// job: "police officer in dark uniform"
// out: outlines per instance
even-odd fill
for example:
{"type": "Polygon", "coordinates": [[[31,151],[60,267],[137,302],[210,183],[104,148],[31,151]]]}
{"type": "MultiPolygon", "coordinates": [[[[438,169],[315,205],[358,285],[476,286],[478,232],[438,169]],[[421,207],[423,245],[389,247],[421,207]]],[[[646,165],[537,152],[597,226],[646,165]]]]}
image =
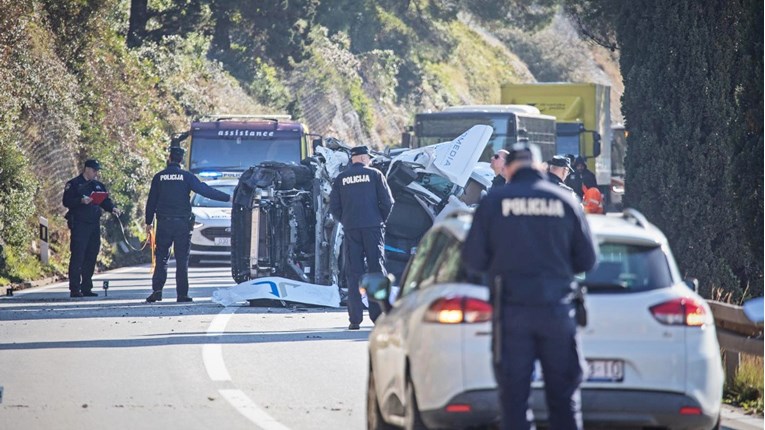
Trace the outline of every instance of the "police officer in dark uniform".
{"type": "Polygon", "coordinates": [[[172,146],[170,150],[167,167],[153,177],[146,205],[145,217],[147,232],[151,231],[155,215],[157,219],[155,246],[155,267],[152,279],[152,293],[145,301],[150,302],[162,301],[162,290],[166,281],[170,246],[173,245],[176,261],[176,280],[177,302],[193,302],[192,298],[188,296],[188,263],[190,248],[190,239],[194,221],[191,209],[190,195],[192,191],[211,199],[226,202],[231,200],[230,195],[215,189],[202,182],[193,174],[182,169],[180,164],[183,159],[185,151],[180,147],[172,146]]]}
{"type": "Polygon", "coordinates": [[[528,403],[535,359],[541,362],[551,430],[582,429],[579,399],[579,385],[582,379],[581,357],[576,336],[577,325],[573,301],[577,291],[574,275],[592,269],[596,262],[596,248],[581,207],[568,192],[552,183],[536,167],[538,150],[534,145],[519,143],[512,147],[506,161],[506,172],[510,178],[508,185],[489,194],[481,202],[475,213],[472,226],[464,245],[463,262],[469,270],[487,274],[495,290],[495,313],[501,314],[494,352],[502,357],[494,366],[501,400],[502,428],[515,430],[533,428],[533,419],[528,403]]]}
{"type": "MultiPolygon", "coordinates": [[[[364,262],[366,256],[367,273],[386,273],[384,247],[384,225],[391,211],[394,202],[385,177],[379,170],[369,167],[370,157],[366,146],[351,148],[351,165],[334,180],[330,197],[330,210],[334,218],[342,223],[344,231],[344,252],[346,264],[348,293],[349,330],[358,330],[363,317],[363,307],[359,287],[359,281],[364,272],[364,262]]],[[[381,312],[378,304],[369,299],[369,318],[374,322],[381,312]]]]}
{"type": "Polygon", "coordinates": [[[70,249],[71,253],[68,271],[70,297],[97,296],[93,289],[92,277],[100,247],[100,219],[103,209],[119,216],[121,212],[108,197],[98,203],[91,197],[92,193],[107,193],[106,186],[97,180],[101,167],[97,160],[90,159],[85,162],[82,174],[70,180],[66,183],[62,201],[64,206],[69,209],[65,217],[71,233],[70,249]]]}
{"type": "Polygon", "coordinates": [[[552,159],[547,162],[548,166],[548,177],[551,181],[570,193],[578,200],[579,198],[575,191],[565,183],[566,179],[573,171],[573,170],[570,164],[569,158],[563,155],[555,155],[552,159]]]}

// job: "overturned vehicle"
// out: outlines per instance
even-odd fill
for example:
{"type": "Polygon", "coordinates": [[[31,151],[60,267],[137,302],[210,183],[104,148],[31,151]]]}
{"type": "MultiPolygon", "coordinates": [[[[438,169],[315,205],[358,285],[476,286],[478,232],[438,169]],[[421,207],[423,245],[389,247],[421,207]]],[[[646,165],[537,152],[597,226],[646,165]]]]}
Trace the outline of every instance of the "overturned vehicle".
{"type": "MultiPolygon", "coordinates": [[[[329,197],[334,178],[350,164],[350,147],[335,139],[328,139],[315,148],[315,154],[296,165],[273,162],[264,162],[250,168],[242,174],[234,193],[232,213],[231,269],[234,280],[239,284],[257,278],[276,276],[319,285],[333,285],[344,288],[343,226],[329,214],[329,197]]],[[[492,133],[492,127],[477,124],[453,141],[415,149],[373,154],[372,165],[386,174],[395,202],[386,226],[385,243],[388,270],[399,278],[417,243],[434,221],[451,211],[477,204],[483,193],[490,185],[493,174],[487,164],[477,162],[492,133]]]]}

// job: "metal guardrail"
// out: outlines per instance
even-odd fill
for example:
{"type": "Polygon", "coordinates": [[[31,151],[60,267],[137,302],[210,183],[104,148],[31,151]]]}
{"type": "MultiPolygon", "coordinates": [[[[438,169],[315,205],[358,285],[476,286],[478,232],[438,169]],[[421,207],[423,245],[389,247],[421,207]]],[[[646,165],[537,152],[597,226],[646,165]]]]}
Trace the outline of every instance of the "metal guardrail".
{"type": "Polygon", "coordinates": [[[763,340],[763,325],[754,323],[747,318],[742,307],[712,300],[708,301],[714,317],[718,341],[723,352],[723,357],[725,364],[727,381],[732,382],[739,365],[741,353],[756,356],[762,357],[765,344],[763,340]]]}

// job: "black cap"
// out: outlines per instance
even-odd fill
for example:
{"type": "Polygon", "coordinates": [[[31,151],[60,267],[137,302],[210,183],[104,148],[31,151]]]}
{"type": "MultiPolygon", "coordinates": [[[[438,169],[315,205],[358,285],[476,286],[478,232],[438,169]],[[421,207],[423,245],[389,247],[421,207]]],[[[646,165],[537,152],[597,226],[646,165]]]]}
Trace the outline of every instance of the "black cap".
{"type": "Polygon", "coordinates": [[[577,156],[573,164],[574,167],[580,164],[585,165],[586,167],[587,160],[586,162],[586,158],[582,156],[577,156]]]}
{"type": "Polygon", "coordinates": [[[358,146],[351,148],[350,152],[351,156],[364,155],[368,155],[369,153],[367,146],[358,146]]]}
{"type": "Polygon", "coordinates": [[[563,155],[555,155],[552,159],[548,161],[548,165],[553,166],[562,167],[566,167],[568,170],[573,172],[573,168],[571,166],[569,158],[563,155]]]}
{"type": "Polygon", "coordinates": [[[169,149],[170,155],[171,155],[178,158],[183,158],[185,154],[185,149],[179,146],[171,146],[169,149]]]}
{"type": "Polygon", "coordinates": [[[541,159],[539,147],[537,145],[522,141],[505,148],[508,152],[505,161],[505,166],[515,161],[519,161],[540,162],[541,159]]]}
{"type": "Polygon", "coordinates": [[[84,166],[85,167],[87,167],[92,168],[96,170],[100,170],[102,168],[101,167],[98,161],[94,159],[89,159],[85,161],[84,166]]]}

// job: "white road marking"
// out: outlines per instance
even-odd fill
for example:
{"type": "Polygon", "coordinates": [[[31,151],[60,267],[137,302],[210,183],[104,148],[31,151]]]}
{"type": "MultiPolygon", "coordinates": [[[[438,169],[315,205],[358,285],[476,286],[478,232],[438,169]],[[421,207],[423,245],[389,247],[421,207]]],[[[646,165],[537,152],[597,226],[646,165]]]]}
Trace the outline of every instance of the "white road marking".
{"type": "MultiPolygon", "coordinates": [[[[219,393],[241,414],[263,430],[289,430],[289,428],[280,423],[260,407],[239,389],[219,389],[219,393]]],[[[209,377],[214,381],[231,381],[231,377],[226,368],[222,353],[222,344],[204,344],[202,353],[204,365],[209,377]]],[[[219,336],[225,333],[226,326],[233,315],[237,311],[237,307],[226,307],[213,319],[206,333],[207,336],[219,336]]]]}
{"type": "Polygon", "coordinates": [[[256,404],[240,390],[236,389],[220,389],[219,392],[235,409],[251,421],[264,430],[288,430],[290,429],[277,421],[256,404]]]}
{"type": "MultiPolygon", "coordinates": [[[[211,380],[216,381],[230,381],[231,379],[222,356],[222,345],[219,343],[204,343],[202,353],[204,366],[211,380]]],[[[207,336],[221,336],[225,331],[225,327],[237,309],[236,307],[227,307],[217,315],[210,324],[207,331],[207,336]]]]}

